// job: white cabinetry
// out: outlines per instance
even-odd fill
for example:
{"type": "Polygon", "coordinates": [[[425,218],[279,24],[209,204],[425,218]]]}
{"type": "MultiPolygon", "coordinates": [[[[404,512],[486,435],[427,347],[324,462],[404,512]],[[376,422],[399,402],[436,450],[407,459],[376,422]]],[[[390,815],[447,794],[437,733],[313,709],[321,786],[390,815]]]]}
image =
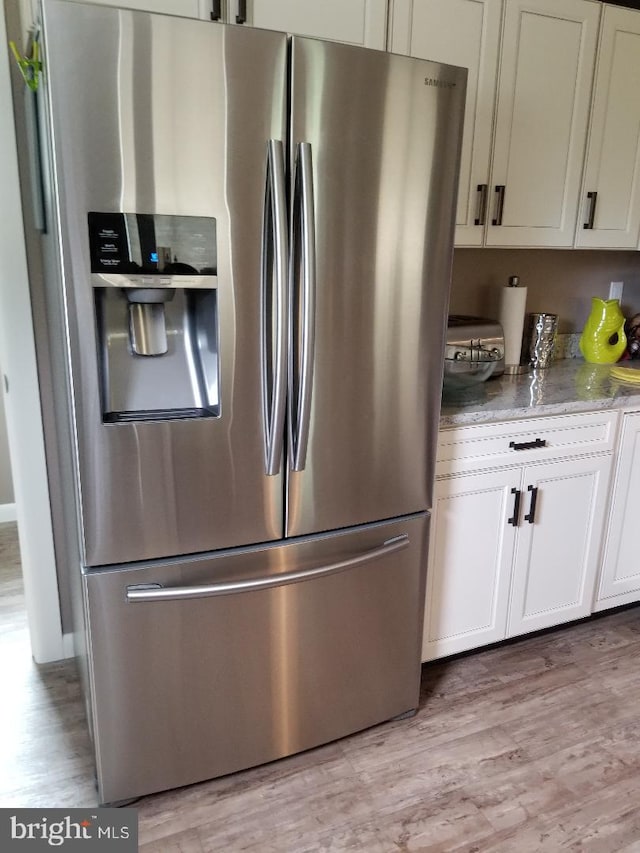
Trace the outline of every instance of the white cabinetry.
{"type": "Polygon", "coordinates": [[[100,5],[162,13],[195,18],[201,17],[206,4],[201,0],[77,0],[77,2],[88,2],[93,4],[100,5]]]}
{"type": "Polygon", "coordinates": [[[443,430],[440,434],[429,553],[422,660],[433,659],[588,615],[591,610],[602,537],[617,413],[608,412],[561,416],[443,430]]]}
{"type": "Polygon", "coordinates": [[[601,5],[593,0],[504,0],[393,0],[390,46],[395,51],[468,67],[469,76],[457,218],[456,245],[567,247],[573,246],[580,204],[580,193],[601,5]]]}
{"type": "Polygon", "coordinates": [[[610,520],[605,545],[602,573],[595,607],[597,611],[640,600],[640,553],[637,536],[640,519],[640,412],[623,415],[623,424],[613,489],[610,520]]]}
{"type": "Polygon", "coordinates": [[[387,0],[308,0],[246,0],[246,21],[249,25],[349,43],[384,50],[386,45],[386,30],[387,0]]]}
{"type": "Polygon", "coordinates": [[[350,43],[380,49],[386,49],[387,0],[305,0],[77,0],[84,2],[164,13],[274,30],[350,43]]]}
{"type": "Polygon", "coordinates": [[[569,247],[573,245],[578,212],[600,11],[600,4],[586,0],[508,0],[505,13],[497,107],[492,176],[492,204],[487,226],[486,246],[532,246],[569,247]]]}
{"type": "Polygon", "coordinates": [[[468,77],[455,238],[456,245],[477,246],[482,244],[484,218],[487,206],[490,177],[491,148],[500,38],[502,0],[394,0],[390,29],[390,49],[394,52],[468,68],[468,77]]]}
{"type": "Polygon", "coordinates": [[[576,234],[576,246],[598,248],[636,248],[640,233],[640,96],[640,12],[606,5],[602,25],[588,149],[582,195],[583,206],[576,234]]]}
{"type": "Polygon", "coordinates": [[[611,455],[572,459],[525,467],[522,482],[523,514],[518,532],[507,633],[509,637],[587,616],[591,613],[594,588],[597,573],[611,466],[611,455]]]}
{"type": "Polygon", "coordinates": [[[513,514],[514,493],[519,481],[519,472],[508,469],[504,471],[471,474],[440,479],[435,484],[431,526],[422,660],[427,660],[505,639],[508,602],[516,527],[507,522],[513,514]]]}

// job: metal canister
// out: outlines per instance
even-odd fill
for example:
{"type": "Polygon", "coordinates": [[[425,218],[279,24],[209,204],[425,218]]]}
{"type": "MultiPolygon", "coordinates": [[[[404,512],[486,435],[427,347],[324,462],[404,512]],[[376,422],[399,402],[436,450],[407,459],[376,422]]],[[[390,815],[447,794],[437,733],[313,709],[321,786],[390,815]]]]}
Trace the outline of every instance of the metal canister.
{"type": "Polygon", "coordinates": [[[542,313],[529,313],[526,317],[523,340],[522,355],[522,363],[541,369],[546,368],[550,365],[553,353],[558,322],[558,316],[554,314],[542,313]]]}

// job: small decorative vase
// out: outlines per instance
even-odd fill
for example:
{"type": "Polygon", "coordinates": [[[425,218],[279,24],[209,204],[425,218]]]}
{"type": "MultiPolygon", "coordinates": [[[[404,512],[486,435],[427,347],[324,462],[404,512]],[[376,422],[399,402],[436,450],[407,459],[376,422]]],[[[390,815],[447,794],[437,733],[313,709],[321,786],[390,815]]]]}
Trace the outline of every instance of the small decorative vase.
{"type": "Polygon", "coordinates": [[[581,336],[579,344],[581,352],[587,362],[599,364],[611,364],[617,362],[625,351],[626,345],[626,338],[624,330],[625,319],[617,299],[610,299],[606,300],[593,296],[591,311],[581,336]]]}

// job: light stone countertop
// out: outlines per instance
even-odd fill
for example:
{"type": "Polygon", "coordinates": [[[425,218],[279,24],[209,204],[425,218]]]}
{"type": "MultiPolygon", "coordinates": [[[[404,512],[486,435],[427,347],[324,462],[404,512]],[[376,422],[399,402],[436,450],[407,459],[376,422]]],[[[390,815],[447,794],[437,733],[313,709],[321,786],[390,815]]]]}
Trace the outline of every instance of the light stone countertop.
{"type": "MultiPolygon", "coordinates": [[[[617,408],[640,408],[640,387],[620,382],[610,376],[610,366],[589,364],[579,357],[555,361],[549,368],[515,376],[502,376],[461,391],[446,391],[443,396],[440,424],[441,428],[454,426],[511,420],[526,417],[553,415],[617,408]]],[[[626,366],[637,366],[637,362],[622,362],[626,366]]]]}

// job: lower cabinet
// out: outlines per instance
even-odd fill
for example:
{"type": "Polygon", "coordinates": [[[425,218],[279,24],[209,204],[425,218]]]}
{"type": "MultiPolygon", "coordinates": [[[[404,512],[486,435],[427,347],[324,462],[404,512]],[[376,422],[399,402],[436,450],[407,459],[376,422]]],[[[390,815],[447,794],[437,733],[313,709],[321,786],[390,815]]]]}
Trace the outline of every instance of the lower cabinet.
{"type": "MultiPolygon", "coordinates": [[[[608,452],[531,463],[436,478],[429,552],[422,659],[427,661],[586,616],[591,613],[605,522],[612,455],[608,452]]],[[[640,415],[636,425],[639,469],[640,465],[640,415]]],[[[539,439],[542,454],[549,453],[543,438],[539,439]]],[[[635,504],[636,517],[640,517],[640,496],[635,504]]],[[[640,569],[636,576],[640,599],[640,569]]]]}
{"type": "Polygon", "coordinates": [[[507,629],[507,637],[529,632],[587,616],[591,613],[594,589],[599,563],[603,530],[606,514],[611,457],[605,456],[553,462],[524,469],[522,483],[522,515],[517,537],[507,629]]]}
{"type": "Polygon", "coordinates": [[[614,481],[610,520],[605,545],[602,571],[594,610],[598,611],[624,604],[640,601],[640,552],[636,535],[636,526],[640,521],[640,412],[624,414],[616,472],[614,481]]]}
{"type": "Polygon", "coordinates": [[[507,470],[447,478],[436,481],[431,525],[422,660],[428,660],[505,639],[509,593],[516,529],[508,520],[513,513],[514,493],[519,481],[519,471],[507,470]]]}

